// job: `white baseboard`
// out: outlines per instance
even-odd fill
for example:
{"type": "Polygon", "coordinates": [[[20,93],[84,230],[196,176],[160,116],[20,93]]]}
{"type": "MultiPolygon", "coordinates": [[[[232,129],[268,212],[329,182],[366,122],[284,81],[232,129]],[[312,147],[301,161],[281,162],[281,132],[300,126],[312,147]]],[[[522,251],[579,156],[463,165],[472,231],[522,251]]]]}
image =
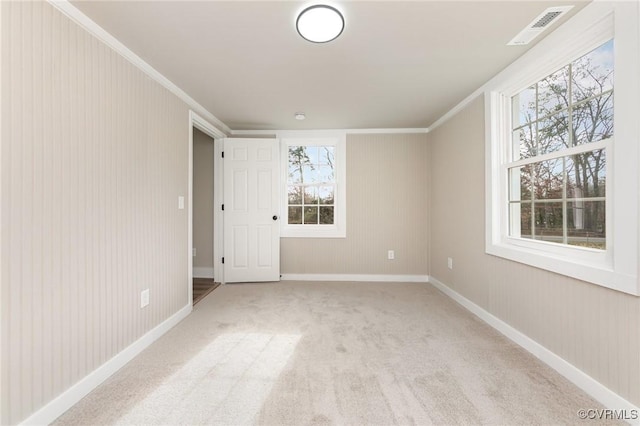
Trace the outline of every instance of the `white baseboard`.
{"type": "Polygon", "coordinates": [[[193,305],[189,304],[147,333],[68,389],[56,398],[48,403],[21,423],[23,425],[41,425],[50,424],[61,415],[130,361],[146,348],[186,317],[192,310],[193,305]]]}
{"type": "Polygon", "coordinates": [[[428,282],[428,275],[404,275],[356,274],[281,274],[281,280],[286,281],[333,281],[356,282],[421,282],[425,283],[428,282]]]}
{"type": "MultiPolygon", "coordinates": [[[[505,322],[501,320],[452,289],[434,277],[429,275],[428,279],[431,284],[511,340],[529,352],[580,388],[607,408],[614,410],[624,410],[628,413],[639,413],[639,408],[559,356],[505,322]]],[[[637,419],[629,422],[633,424],[639,424],[637,419]]]]}
{"type": "Polygon", "coordinates": [[[214,268],[212,267],[193,267],[193,277],[196,278],[208,278],[213,279],[214,277],[214,268]]]}

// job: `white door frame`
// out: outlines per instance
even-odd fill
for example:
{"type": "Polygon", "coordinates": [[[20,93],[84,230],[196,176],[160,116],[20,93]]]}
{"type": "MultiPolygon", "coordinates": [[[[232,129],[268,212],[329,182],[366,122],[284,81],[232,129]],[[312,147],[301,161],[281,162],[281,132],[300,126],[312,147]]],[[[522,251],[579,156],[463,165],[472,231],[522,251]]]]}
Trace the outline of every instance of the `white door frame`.
{"type": "Polygon", "coordinates": [[[223,140],[227,135],[192,110],[189,110],[189,137],[188,160],[188,238],[187,246],[188,260],[187,282],[188,304],[192,307],[193,291],[193,255],[192,251],[193,243],[193,128],[196,128],[214,139],[214,192],[213,196],[214,208],[214,233],[213,244],[214,266],[214,276],[217,282],[224,283],[221,253],[223,252],[223,215],[221,210],[223,185],[223,169],[222,154],[223,140]]]}

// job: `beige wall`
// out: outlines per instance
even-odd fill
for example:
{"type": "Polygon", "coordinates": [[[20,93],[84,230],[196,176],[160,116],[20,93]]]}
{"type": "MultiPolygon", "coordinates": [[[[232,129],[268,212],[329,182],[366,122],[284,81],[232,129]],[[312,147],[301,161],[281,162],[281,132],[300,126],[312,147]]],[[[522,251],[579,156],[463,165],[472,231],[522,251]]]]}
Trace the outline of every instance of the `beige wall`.
{"type": "Polygon", "coordinates": [[[0,262],[1,336],[1,424],[14,424],[24,419],[187,304],[187,210],[177,210],[178,196],[188,194],[188,107],[117,54],[79,28],[45,2],[0,2],[2,51],[1,108],[1,251],[0,262]],[[150,306],[140,310],[140,290],[150,288],[150,306]]]}
{"type": "Polygon", "coordinates": [[[484,109],[482,95],[456,116],[429,134],[431,187],[431,275],[459,293],[552,351],[637,406],[640,400],[640,298],[485,254],[484,248],[484,109]],[[454,270],[447,269],[447,256],[454,259],[454,270]]]}
{"type": "Polygon", "coordinates": [[[389,274],[428,275],[428,263],[427,230],[429,213],[428,196],[428,155],[426,134],[362,134],[347,136],[347,239],[324,239],[282,238],[281,243],[281,270],[283,274],[389,274]],[[387,260],[387,250],[395,250],[395,260],[387,260]]]}
{"type": "MultiPolygon", "coordinates": [[[[194,128],[193,133],[193,246],[196,250],[196,255],[193,259],[193,268],[208,268],[212,269],[214,265],[213,256],[213,213],[214,169],[214,140],[199,130],[194,128]]],[[[197,276],[196,270],[193,276],[197,276]]]]}

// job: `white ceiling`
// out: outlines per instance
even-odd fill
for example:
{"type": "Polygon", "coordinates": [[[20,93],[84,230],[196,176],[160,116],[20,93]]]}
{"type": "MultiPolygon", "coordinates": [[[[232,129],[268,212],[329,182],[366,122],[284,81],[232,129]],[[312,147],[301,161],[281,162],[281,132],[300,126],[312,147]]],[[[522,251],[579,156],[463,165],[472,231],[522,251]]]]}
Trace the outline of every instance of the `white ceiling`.
{"type": "MultiPolygon", "coordinates": [[[[565,20],[585,5],[585,1],[478,1],[343,1],[330,3],[343,11],[346,23],[345,32],[336,40],[327,44],[312,44],[301,38],[295,30],[295,14],[311,3],[287,1],[139,1],[72,1],[74,5],[188,94],[233,130],[356,128],[426,128],[532,46],[505,46],[509,41],[547,7],[570,4],[576,5],[561,21],[565,20]],[[308,118],[302,122],[294,120],[294,112],[304,111],[308,118]]],[[[555,22],[546,35],[559,25],[555,22]]]]}

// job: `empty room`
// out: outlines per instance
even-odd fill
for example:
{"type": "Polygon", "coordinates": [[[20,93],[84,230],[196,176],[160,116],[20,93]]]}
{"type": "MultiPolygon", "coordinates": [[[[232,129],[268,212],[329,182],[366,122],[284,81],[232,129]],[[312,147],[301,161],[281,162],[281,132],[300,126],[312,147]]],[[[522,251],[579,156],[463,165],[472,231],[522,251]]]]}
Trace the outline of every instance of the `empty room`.
{"type": "Polygon", "coordinates": [[[464,424],[640,424],[640,1],[525,0],[521,1],[114,1],[0,1],[0,425],[395,425],[464,424]]]}

